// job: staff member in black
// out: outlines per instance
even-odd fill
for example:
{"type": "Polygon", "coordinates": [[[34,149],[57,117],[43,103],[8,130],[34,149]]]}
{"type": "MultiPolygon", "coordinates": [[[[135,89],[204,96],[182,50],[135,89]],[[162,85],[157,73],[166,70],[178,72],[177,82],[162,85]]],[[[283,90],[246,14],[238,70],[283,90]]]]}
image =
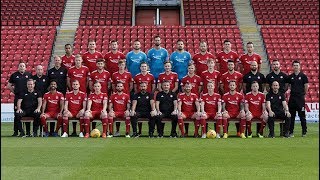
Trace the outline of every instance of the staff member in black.
{"type": "MultiPolygon", "coordinates": [[[[22,62],[18,64],[18,71],[16,72],[11,75],[7,86],[10,91],[15,94],[14,101],[14,112],[16,112],[17,108],[17,103],[19,95],[20,94],[25,92],[26,90],[27,92],[27,80],[32,77],[32,74],[28,72],[26,72],[26,64],[22,62]]],[[[14,118],[14,129],[13,127],[14,132],[12,136],[17,136],[18,134],[18,122],[16,116],[14,118]]]]}
{"type": "Polygon", "coordinates": [[[292,116],[291,116],[290,137],[294,137],[294,129],[296,112],[298,111],[298,115],[300,119],[302,128],[302,137],[306,136],[307,130],[306,120],[305,105],[305,94],[307,93],[308,89],[308,79],[306,75],[300,71],[300,62],[298,61],[294,61],[292,65],[293,65],[293,68],[294,72],[288,76],[287,81],[289,85],[291,91],[290,92],[290,96],[288,106],[289,104],[289,110],[292,116]]]}
{"type": "Polygon", "coordinates": [[[168,118],[172,120],[172,127],[170,137],[172,137],[176,138],[177,136],[176,130],[178,118],[177,117],[178,110],[177,109],[177,96],[175,92],[170,91],[170,82],[168,81],[163,81],[162,83],[162,87],[163,91],[157,93],[155,106],[157,111],[156,121],[160,124],[161,123],[161,127],[159,137],[163,137],[164,127],[164,126],[161,121],[162,121],[163,118],[168,118]]]}
{"type": "Polygon", "coordinates": [[[48,76],[47,77],[44,73],[43,67],[42,65],[38,65],[36,68],[36,74],[32,76],[32,78],[35,82],[35,90],[40,93],[41,93],[42,97],[47,91],[48,93],[49,81],[50,83],[48,76]]]}
{"type": "Polygon", "coordinates": [[[276,81],[278,82],[280,87],[279,90],[281,93],[285,93],[286,92],[288,88],[287,79],[288,75],[281,71],[280,70],[280,62],[278,60],[274,60],[272,63],[272,72],[269,73],[266,77],[266,91],[270,91],[270,88],[273,82],[276,81]]]}
{"type": "Polygon", "coordinates": [[[279,91],[279,83],[275,80],[272,84],[272,89],[266,96],[266,107],[268,111],[268,119],[269,133],[268,137],[273,138],[275,137],[274,132],[274,123],[275,119],[280,119],[285,120],[284,131],[285,132],[284,137],[290,137],[289,133],[290,123],[290,118],[291,114],[289,112],[287,104],[285,99],[285,95],[279,91]]]}
{"type": "MultiPolygon", "coordinates": [[[[35,88],[35,84],[33,79],[29,79],[27,82],[27,89],[28,89],[25,93],[21,93],[19,96],[17,103],[17,110],[15,113],[16,118],[17,116],[18,123],[18,127],[20,131],[20,136],[24,136],[25,134],[23,131],[22,127],[21,118],[24,117],[32,117],[34,118],[33,127],[33,136],[35,137],[37,136],[37,132],[40,122],[40,115],[41,111],[40,109],[42,105],[42,95],[41,93],[36,91],[35,88]]],[[[30,123],[29,126],[26,126],[26,135],[30,137],[30,123]]]]}
{"type": "Polygon", "coordinates": [[[262,73],[258,72],[258,65],[256,61],[252,61],[250,66],[251,70],[250,72],[244,75],[243,80],[243,92],[247,93],[251,91],[251,85],[253,81],[257,81],[259,85],[259,91],[262,92],[263,92],[265,88],[265,84],[266,80],[264,75],[262,73]]]}
{"type": "MultiPolygon", "coordinates": [[[[152,138],[153,136],[154,131],[155,127],[155,119],[154,117],[156,114],[155,104],[153,99],[153,95],[150,93],[146,92],[147,88],[147,86],[146,82],[141,82],[140,85],[140,92],[137,93],[133,95],[132,101],[131,114],[130,113],[131,119],[131,124],[133,131],[133,137],[137,137],[139,136],[137,132],[137,122],[138,118],[148,118],[149,120],[148,124],[149,126],[149,137],[152,138]]],[[[157,123],[158,134],[160,135],[162,133],[158,131],[160,130],[161,124],[157,123]]]]}

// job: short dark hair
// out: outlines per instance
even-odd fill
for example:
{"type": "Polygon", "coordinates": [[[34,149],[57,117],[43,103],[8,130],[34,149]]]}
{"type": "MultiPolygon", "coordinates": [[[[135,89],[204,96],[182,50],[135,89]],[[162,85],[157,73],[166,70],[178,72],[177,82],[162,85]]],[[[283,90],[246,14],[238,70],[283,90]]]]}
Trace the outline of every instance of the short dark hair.
{"type": "Polygon", "coordinates": [[[140,63],[140,68],[141,66],[141,65],[145,64],[148,65],[146,61],[145,63],[144,61],[140,63]]]}
{"type": "Polygon", "coordinates": [[[292,64],[293,65],[296,63],[300,64],[301,63],[297,60],[294,60],[292,64]]]}
{"type": "Polygon", "coordinates": [[[165,79],[162,83],[162,84],[166,83],[170,83],[170,81],[166,80],[165,79]]]}
{"type": "Polygon", "coordinates": [[[153,39],[160,38],[160,39],[162,38],[158,35],[155,35],[153,39]]]}
{"type": "Polygon", "coordinates": [[[248,43],[247,41],[247,45],[252,44],[253,46],[253,42],[249,41],[248,43]]]}
{"type": "Polygon", "coordinates": [[[68,45],[69,46],[72,48],[71,44],[67,43],[66,45],[65,43],[65,49],[68,45]]]}
{"type": "Polygon", "coordinates": [[[229,39],[225,39],[223,43],[230,42],[231,43],[229,39]]]}
{"type": "Polygon", "coordinates": [[[54,82],[57,84],[57,80],[56,79],[52,79],[51,81],[50,79],[50,85],[53,81],[54,82]]]}
{"type": "Polygon", "coordinates": [[[125,61],[123,60],[119,60],[118,62],[118,66],[120,64],[125,64],[125,61]]]}
{"type": "Polygon", "coordinates": [[[234,63],[234,61],[230,59],[228,59],[227,63],[234,63]]]}
{"type": "Polygon", "coordinates": [[[96,63],[101,62],[105,62],[105,60],[101,58],[99,59],[97,59],[96,63]]]}
{"type": "Polygon", "coordinates": [[[112,40],[111,39],[110,44],[116,42],[114,43],[118,43],[118,41],[116,40],[112,40]]]}
{"type": "Polygon", "coordinates": [[[164,64],[164,65],[168,63],[171,65],[173,64],[169,61],[165,61],[164,64]]]}
{"type": "Polygon", "coordinates": [[[184,40],[179,39],[178,39],[176,43],[181,42],[185,43],[182,41],[184,40]]]}

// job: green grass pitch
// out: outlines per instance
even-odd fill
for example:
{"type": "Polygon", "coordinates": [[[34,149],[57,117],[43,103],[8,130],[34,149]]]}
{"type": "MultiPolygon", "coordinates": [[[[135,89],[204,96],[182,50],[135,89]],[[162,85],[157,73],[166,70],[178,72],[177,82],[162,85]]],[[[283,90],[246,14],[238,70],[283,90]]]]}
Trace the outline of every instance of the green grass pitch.
{"type": "MultiPolygon", "coordinates": [[[[172,139],[166,137],[162,139],[142,137],[136,139],[120,137],[108,139],[96,138],[83,139],[74,137],[66,138],[25,138],[9,137],[12,133],[12,123],[1,123],[1,153],[2,157],[1,164],[1,177],[8,180],[27,179],[151,179],[273,179],[304,179],[319,179],[319,123],[308,124],[308,136],[302,139],[300,124],[296,124],[295,137],[287,139],[278,136],[274,139],[264,138],[241,139],[237,137],[231,137],[227,139],[207,139],[183,138],[172,139]]],[[[235,126],[231,125],[229,134],[234,134],[235,126]]],[[[143,134],[146,135],[147,125],[143,124],[143,134]]],[[[169,123],[165,128],[167,136],[170,128],[169,123]]],[[[191,124],[189,132],[194,132],[191,124]]],[[[120,128],[125,128],[123,123],[120,128]]],[[[279,124],[275,128],[279,130],[279,124]]]]}

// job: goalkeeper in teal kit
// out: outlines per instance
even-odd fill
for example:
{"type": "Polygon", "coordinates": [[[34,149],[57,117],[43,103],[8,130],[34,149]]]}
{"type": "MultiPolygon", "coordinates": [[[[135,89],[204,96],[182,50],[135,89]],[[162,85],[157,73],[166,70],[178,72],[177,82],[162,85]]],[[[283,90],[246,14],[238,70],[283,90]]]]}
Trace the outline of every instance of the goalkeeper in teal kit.
{"type": "Polygon", "coordinates": [[[188,66],[192,61],[190,53],[184,50],[184,44],[182,40],[178,40],[177,43],[177,50],[171,54],[170,58],[170,62],[171,60],[173,66],[172,71],[177,73],[179,81],[181,81],[182,78],[187,75],[188,70],[188,66]]]}

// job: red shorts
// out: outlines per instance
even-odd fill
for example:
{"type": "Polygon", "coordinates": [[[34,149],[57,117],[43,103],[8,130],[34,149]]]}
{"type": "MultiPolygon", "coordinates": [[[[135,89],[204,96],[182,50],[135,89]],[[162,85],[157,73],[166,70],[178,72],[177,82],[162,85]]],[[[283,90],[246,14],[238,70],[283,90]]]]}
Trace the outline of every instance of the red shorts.
{"type": "Polygon", "coordinates": [[[185,115],[186,119],[191,119],[194,114],[194,112],[181,112],[185,115]]]}
{"type": "Polygon", "coordinates": [[[239,112],[228,112],[228,113],[231,119],[232,118],[237,118],[237,117],[239,114],[239,112]]]}
{"type": "Polygon", "coordinates": [[[252,121],[262,121],[262,118],[261,117],[262,115],[259,116],[253,116],[251,120],[252,121]]]}
{"type": "Polygon", "coordinates": [[[118,118],[125,118],[125,112],[115,111],[114,114],[115,112],[115,117],[118,118]]]}
{"type": "Polygon", "coordinates": [[[100,119],[101,113],[101,111],[91,111],[92,117],[92,119],[100,119]]]}
{"type": "Polygon", "coordinates": [[[58,114],[60,113],[58,112],[45,112],[46,116],[46,118],[57,118],[58,114]]]}
{"type": "Polygon", "coordinates": [[[208,120],[211,121],[216,121],[215,117],[216,115],[216,113],[206,113],[207,117],[207,122],[208,120]]]}
{"type": "Polygon", "coordinates": [[[76,117],[77,116],[79,112],[73,111],[68,111],[71,113],[72,117],[76,117]]]}

